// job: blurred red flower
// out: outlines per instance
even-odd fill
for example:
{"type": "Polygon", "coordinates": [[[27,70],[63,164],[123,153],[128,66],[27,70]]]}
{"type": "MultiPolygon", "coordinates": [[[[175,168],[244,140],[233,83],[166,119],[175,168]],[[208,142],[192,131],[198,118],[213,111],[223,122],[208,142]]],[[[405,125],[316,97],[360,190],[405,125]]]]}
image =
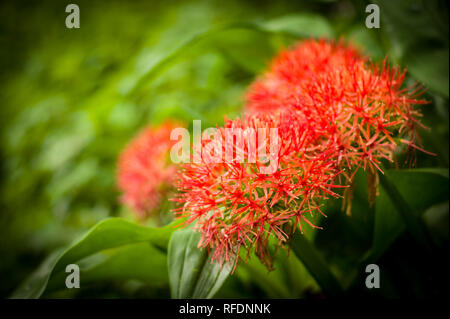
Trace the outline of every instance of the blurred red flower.
{"type": "Polygon", "coordinates": [[[170,162],[170,149],[174,143],[170,139],[171,130],[177,127],[177,124],[172,122],[166,122],[155,128],[148,127],[142,130],[126,147],[120,156],[118,164],[118,187],[123,193],[121,197],[121,202],[130,207],[139,219],[144,219],[159,207],[163,198],[171,187],[172,188],[177,169],[175,165],[170,162]]]}

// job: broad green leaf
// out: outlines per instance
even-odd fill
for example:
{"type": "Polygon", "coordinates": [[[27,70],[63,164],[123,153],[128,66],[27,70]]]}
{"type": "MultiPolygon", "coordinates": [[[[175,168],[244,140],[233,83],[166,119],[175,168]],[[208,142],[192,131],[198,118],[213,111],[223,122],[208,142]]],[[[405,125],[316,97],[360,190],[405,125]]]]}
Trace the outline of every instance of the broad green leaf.
{"type": "Polygon", "coordinates": [[[262,30],[271,32],[284,33],[300,37],[333,37],[333,30],[332,28],[326,19],[319,15],[307,14],[292,14],[273,19],[263,23],[258,24],[262,30]]]}
{"type": "MultiPolygon", "coordinates": [[[[204,40],[209,39],[213,39],[221,35],[224,31],[235,30],[250,30],[260,32],[278,34],[284,34],[297,37],[325,37],[329,38],[333,37],[333,31],[327,20],[319,15],[307,14],[295,14],[280,17],[266,22],[249,22],[233,23],[212,28],[208,30],[200,31],[186,38],[179,46],[160,55],[152,61],[151,66],[130,85],[124,91],[124,95],[130,96],[139,90],[142,86],[153,78],[159,72],[185,54],[190,48],[204,40]]],[[[261,66],[257,64],[251,68],[252,70],[261,66]]],[[[242,53],[248,55],[247,47],[242,53]]]]}
{"type": "Polygon", "coordinates": [[[385,170],[385,177],[380,177],[380,181],[384,184],[379,189],[380,195],[376,198],[375,207],[375,222],[374,226],[372,247],[360,261],[358,268],[349,277],[352,286],[356,284],[367,264],[376,262],[389,248],[406,229],[407,222],[410,231],[417,241],[426,241],[426,248],[431,244],[429,235],[424,227],[423,214],[425,210],[435,204],[448,200],[448,169],[437,169],[427,168],[425,169],[385,170]],[[388,178],[388,184],[384,179],[388,178]]]}
{"type": "Polygon", "coordinates": [[[174,233],[169,243],[168,260],[169,275],[172,298],[212,298],[231,272],[231,267],[228,263],[221,266],[217,263],[211,262],[206,249],[199,249],[197,246],[201,235],[191,229],[184,229],[174,233]]]}
{"type": "Polygon", "coordinates": [[[397,198],[399,194],[407,203],[410,211],[403,211],[399,214],[399,208],[398,203],[394,205],[392,201],[395,197],[389,196],[385,188],[380,188],[380,195],[375,202],[376,210],[374,236],[370,259],[375,260],[384,253],[400,234],[404,231],[405,227],[404,219],[407,214],[407,218],[416,219],[416,222],[421,222],[420,215],[426,209],[434,204],[439,203],[448,199],[448,170],[436,169],[410,169],[406,170],[385,170],[386,176],[398,191],[397,198]]]}
{"type": "Polygon", "coordinates": [[[405,61],[409,71],[415,79],[423,83],[424,85],[432,90],[437,92],[448,98],[449,94],[449,51],[447,47],[446,49],[422,50],[411,50],[405,57],[405,61]]]}
{"type": "Polygon", "coordinates": [[[430,243],[428,235],[420,218],[420,215],[410,207],[408,203],[402,196],[398,189],[388,175],[389,174],[381,174],[379,178],[380,179],[380,183],[390,201],[391,202],[412,236],[414,237],[417,243],[427,249],[430,249],[430,243]]]}
{"type": "Polygon", "coordinates": [[[320,288],[303,263],[292,253],[281,248],[280,250],[275,258],[275,272],[278,268],[283,278],[282,282],[289,291],[289,298],[300,298],[305,297],[305,293],[316,293],[320,292],[320,288]]]}
{"type": "Polygon", "coordinates": [[[381,32],[389,41],[390,47],[386,48],[389,53],[390,58],[396,63],[400,63],[407,67],[409,72],[419,81],[432,90],[448,98],[449,94],[449,66],[448,62],[449,58],[448,43],[448,15],[442,14],[448,9],[439,1],[434,0],[428,1],[416,1],[400,0],[394,1],[380,0],[376,0],[381,10],[381,32]]]}
{"type": "Polygon", "coordinates": [[[228,63],[232,62],[240,66],[244,70],[248,71],[252,75],[263,71],[267,66],[272,57],[276,52],[276,48],[271,42],[271,38],[264,32],[254,32],[259,30],[248,28],[250,29],[234,29],[226,31],[216,35],[212,40],[214,44],[228,60],[228,63]]]}
{"type": "Polygon", "coordinates": [[[61,257],[54,269],[55,272],[60,271],[68,264],[104,250],[138,242],[151,242],[154,246],[164,250],[166,249],[171,235],[174,230],[174,223],[161,228],[151,228],[138,225],[120,218],[111,218],[99,223],[90,230],[81,240],[76,243],[65,253],[61,257]]]}
{"type": "Polygon", "coordinates": [[[341,285],[326,263],[325,261],[309,240],[297,231],[293,236],[291,240],[290,245],[295,254],[308,270],[311,275],[316,281],[326,295],[331,296],[335,296],[342,293],[342,289],[341,285]]]}
{"type": "MultiPolygon", "coordinates": [[[[343,200],[338,198],[327,200],[322,210],[327,217],[322,218],[321,223],[313,223],[321,226],[323,230],[317,229],[314,239],[309,241],[313,243],[316,250],[326,262],[327,266],[339,281],[342,287],[346,288],[348,283],[353,281],[353,273],[359,265],[362,256],[370,249],[372,242],[372,234],[375,214],[374,207],[370,207],[368,202],[367,183],[367,179],[363,170],[361,168],[355,176],[351,204],[351,211],[349,215],[346,212],[347,208],[343,204],[343,200]]],[[[311,232],[308,228],[304,231],[311,232]]]]}
{"type": "MultiPolygon", "coordinates": [[[[269,298],[288,298],[292,297],[288,288],[284,280],[287,273],[278,265],[282,263],[277,263],[281,258],[278,257],[279,251],[275,257],[275,261],[274,270],[270,271],[268,269],[261,261],[254,252],[249,252],[243,249],[240,254],[242,261],[238,266],[234,275],[238,277],[240,281],[247,285],[251,285],[252,284],[263,290],[269,298]]],[[[284,258],[283,262],[287,262],[287,258],[286,254],[282,254],[284,258]]],[[[270,253],[274,254],[273,249],[269,248],[270,253]]],[[[269,244],[270,246],[270,239],[269,244]]]]}
{"type": "MultiPolygon", "coordinates": [[[[397,59],[402,58],[409,52],[415,48],[424,47],[431,43],[439,43],[444,46],[448,45],[448,21],[445,21],[445,14],[441,14],[442,10],[447,10],[436,0],[421,1],[397,0],[398,1],[382,0],[376,0],[375,3],[379,5],[380,9],[381,21],[380,31],[389,39],[390,45],[390,52],[391,58],[397,59]]],[[[421,61],[425,64],[429,61],[421,61]]]]}
{"type": "MultiPolygon", "coordinates": [[[[88,257],[98,255],[91,260],[90,267],[95,267],[91,264],[93,259],[99,268],[102,263],[103,273],[108,266],[115,267],[125,260],[129,265],[129,272],[133,272],[132,268],[139,262],[142,254],[135,254],[140,251],[142,253],[143,246],[134,246],[135,250],[127,250],[126,245],[135,245],[141,243],[151,246],[150,254],[161,254],[166,250],[171,235],[174,230],[174,223],[161,228],[153,228],[141,226],[119,218],[111,218],[100,222],[89,231],[78,241],[71,246],[59,256],[50,258],[42,265],[38,271],[33,274],[12,294],[11,298],[39,298],[45,290],[50,279],[53,287],[59,287],[64,285],[65,269],[68,264],[76,264],[80,263],[80,271],[82,263],[88,257]],[[125,258],[127,254],[134,255],[135,259],[125,258]],[[111,264],[104,262],[110,257],[111,264]]],[[[84,276],[82,272],[79,276],[84,276]]],[[[113,272],[112,267],[109,271],[113,272]]],[[[88,265],[85,269],[89,269],[88,265]]]]}
{"type": "Polygon", "coordinates": [[[367,29],[364,25],[358,25],[351,29],[348,34],[347,37],[352,43],[357,45],[362,52],[366,53],[373,59],[377,61],[384,59],[385,54],[376,39],[371,29],[367,29]]]}
{"type": "MultiPolygon", "coordinates": [[[[155,286],[168,284],[167,263],[167,255],[147,242],[137,242],[139,243],[130,244],[111,249],[106,250],[88,257],[77,262],[80,268],[82,286],[101,281],[116,280],[128,280],[132,279],[155,286]]],[[[63,272],[59,272],[50,278],[46,291],[49,292],[66,288],[64,284],[67,273],[63,272]]]]}
{"type": "Polygon", "coordinates": [[[35,271],[13,292],[10,298],[15,299],[36,299],[40,297],[44,291],[51,273],[62,252],[63,251],[55,251],[47,257],[35,271]]]}

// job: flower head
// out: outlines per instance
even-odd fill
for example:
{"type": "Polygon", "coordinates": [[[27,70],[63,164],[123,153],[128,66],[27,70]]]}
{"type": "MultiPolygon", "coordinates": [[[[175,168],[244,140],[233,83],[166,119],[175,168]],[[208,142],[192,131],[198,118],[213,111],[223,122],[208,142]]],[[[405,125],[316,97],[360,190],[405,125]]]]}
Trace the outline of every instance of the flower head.
{"type": "MultiPolygon", "coordinates": [[[[415,148],[415,126],[420,124],[418,118],[422,115],[413,106],[425,102],[418,99],[419,91],[417,87],[402,88],[405,73],[396,68],[390,68],[385,61],[379,68],[349,44],[309,40],[301,43],[292,50],[282,52],[274,61],[270,69],[252,85],[247,95],[245,118],[226,121],[224,127],[217,130],[213,140],[202,140],[200,163],[185,164],[176,186],[181,191],[175,199],[182,206],[176,211],[201,233],[200,247],[208,247],[212,252],[212,258],[221,262],[235,260],[241,247],[254,247],[261,260],[267,261],[267,244],[270,234],[282,243],[289,238],[292,224],[301,226],[305,222],[315,227],[307,217],[321,212],[319,203],[331,196],[337,196],[331,189],[352,184],[353,176],[359,167],[369,168],[370,178],[376,189],[376,169],[380,170],[380,159],[392,160],[396,148],[403,143],[415,148]],[[241,129],[245,142],[238,144],[239,137],[226,138],[228,129],[241,129]],[[276,136],[268,138],[252,132],[277,128],[276,136]],[[345,177],[343,186],[334,185],[335,179],[341,172],[345,177]],[[266,156],[255,156],[255,134],[257,151],[263,150],[266,156]],[[270,172],[265,172],[264,160],[270,160],[270,172]],[[275,138],[279,145],[273,149],[269,146],[275,138]],[[224,162],[216,160],[229,150],[224,162]]],[[[375,196],[369,196],[370,202],[375,196]]]]}
{"type": "Polygon", "coordinates": [[[251,112],[288,112],[296,114],[296,121],[306,126],[316,138],[316,144],[323,149],[336,148],[336,158],[340,167],[345,167],[347,171],[354,172],[361,166],[365,168],[370,165],[380,170],[379,163],[382,158],[392,161],[394,151],[398,145],[405,143],[415,148],[416,139],[415,126],[421,124],[418,120],[421,114],[413,105],[426,103],[417,98],[420,93],[416,87],[402,88],[406,71],[388,67],[386,61],[379,67],[373,64],[355,48],[342,42],[337,43],[333,42],[308,40],[302,42],[293,49],[281,53],[274,61],[269,71],[252,85],[247,96],[247,110],[251,112]]]}
{"type": "Polygon", "coordinates": [[[175,200],[183,205],[177,211],[179,215],[186,218],[186,224],[194,223],[194,228],[201,232],[200,247],[208,247],[212,252],[212,259],[220,262],[234,260],[242,246],[255,248],[262,260],[266,259],[266,246],[268,238],[271,234],[280,242],[286,241],[289,235],[284,230],[284,224],[297,224],[301,227],[304,222],[311,224],[307,217],[320,211],[320,201],[330,195],[334,195],[331,182],[337,173],[334,163],[327,152],[317,153],[310,145],[311,137],[306,129],[304,130],[301,123],[295,123],[288,113],[275,116],[260,114],[256,114],[239,119],[226,121],[224,127],[217,129],[212,140],[202,139],[201,162],[184,164],[177,185],[180,192],[175,200]],[[243,142],[227,137],[230,131],[242,133],[243,142]],[[228,150],[232,150],[233,158],[221,157],[228,150]],[[267,171],[263,169],[271,165],[271,169],[267,171]]]}
{"type": "Polygon", "coordinates": [[[155,128],[148,127],[144,129],[129,143],[120,156],[118,164],[118,187],[124,193],[121,197],[121,201],[132,209],[139,218],[145,218],[155,210],[161,203],[163,197],[172,186],[177,169],[170,161],[169,155],[170,149],[173,143],[170,139],[170,133],[177,125],[171,122],[167,122],[155,128]]]}

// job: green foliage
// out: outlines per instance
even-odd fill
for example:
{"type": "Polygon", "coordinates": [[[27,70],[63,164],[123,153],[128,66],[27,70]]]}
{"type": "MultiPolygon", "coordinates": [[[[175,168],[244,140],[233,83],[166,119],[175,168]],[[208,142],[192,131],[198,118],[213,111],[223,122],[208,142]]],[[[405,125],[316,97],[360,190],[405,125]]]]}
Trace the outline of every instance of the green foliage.
{"type": "Polygon", "coordinates": [[[199,249],[198,244],[201,234],[190,229],[186,229],[177,232],[173,235],[168,247],[168,262],[171,292],[172,298],[182,299],[185,298],[212,298],[231,272],[231,266],[228,264],[221,265],[210,260],[206,249],[199,249]]]}
{"type": "Polygon", "coordinates": [[[416,169],[412,170],[390,170],[386,171],[386,175],[381,177],[381,193],[376,202],[376,213],[372,251],[371,259],[377,259],[393,242],[406,227],[420,244],[426,247],[430,245],[428,236],[422,220],[422,215],[426,209],[435,204],[448,200],[448,170],[432,169],[416,169]]]}
{"type": "Polygon", "coordinates": [[[291,14],[293,15],[288,15],[259,24],[259,27],[263,30],[271,32],[283,33],[302,38],[303,37],[307,38],[312,37],[320,38],[318,37],[332,38],[334,33],[332,28],[329,24],[328,21],[319,15],[303,14],[291,14]]]}
{"type": "Polygon", "coordinates": [[[305,236],[297,232],[291,240],[290,245],[295,254],[299,258],[322,289],[324,293],[330,296],[337,296],[343,292],[340,284],[331,271],[323,259],[305,236]]]}
{"type": "Polygon", "coordinates": [[[170,224],[161,228],[151,228],[140,226],[125,220],[117,218],[112,218],[100,222],[78,241],[73,244],[61,254],[51,255],[41,266],[38,270],[34,273],[12,294],[11,298],[39,298],[46,290],[51,291],[65,288],[66,266],[70,264],[78,264],[83,275],[83,280],[88,284],[95,281],[111,279],[138,279],[149,282],[155,285],[167,283],[166,261],[167,246],[171,235],[175,228],[175,224],[170,224]]]}
{"type": "MultiPolygon", "coordinates": [[[[361,293],[361,277],[368,262],[383,262],[387,276],[383,282],[394,290],[381,290],[381,296],[403,295],[392,278],[399,274],[388,264],[391,259],[414,272],[411,281],[422,281],[421,259],[428,261],[430,272],[444,264],[439,258],[440,249],[448,247],[448,171],[448,4],[444,1],[381,1],[381,29],[368,29],[364,26],[366,2],[357,1],[330,2],[261,1],[189,1],[161,2],[79,1],[82,18],[80,30],[69,30],[64,27],[64,5],[49,1],[27,5],[5,2],[0,5],[0,27],[6,34],[0,38],[1,95],[0,122],[1,128],[0,232],[1,278],[0,295],[18,298],[60,297],[224,297],[253,297],[296,298],[320,294],[361,293]],[[387,53],[390,62],[408,68],[408,85],[418,81],[427,88],[426,98],[431,104],[423,106],[424,122],[431,130],[420,130],[422,145],[437,157],[417,152],[418,169],[387,169],[381,179],[380,194],[371,208],[367,200],[367,178],[361,170],[356,177],[351,217],[341,211],[341,200],[329,201],[323,208],[328,217],[317,221],[325,230],[306,229],[304,237],[295,235],[290,247],[269,247],[274,253],[274,271],[269,272],[253,254],[243,255],[234,273],[207,260],[207,252],[196,248],[198,234],[188,230],[175,230],[172,224],[156,229],[154,219],[139,227],[130,212],[119,204],[115,178],[117,156],[126,143],[143,126],[174,118],[190,126],[193,119],[201,119],[203,127],[221,125],[224,116],[239,116],[246,86],[265,69],[278,50],[308,37],[349,38],[376,61],[381,61],[387,53]],[[65,265],[75,262],[81,266],[82,287],[78,292],[65,290],[65,265]],[[406,253],[411,246],[415,253],[406,253]]],[[[434,293],[423,284],[416,295],[434,293]]]]}
{"type": "Polygon", "coordinates": [[[415,78],[425,84],[426,87],[448,98],[449,94],[449,70],[448,59],[449,53],[448,30],[448,10],[444,2],[438,1],[383,1],[375,1],[379,6],[383,8],[383,22],[389,31],[385,33],[389,40],[389,52],[394,61],[404,63],[415,78]],[[422,27],[417,28],[418,24],[422,27]]]}

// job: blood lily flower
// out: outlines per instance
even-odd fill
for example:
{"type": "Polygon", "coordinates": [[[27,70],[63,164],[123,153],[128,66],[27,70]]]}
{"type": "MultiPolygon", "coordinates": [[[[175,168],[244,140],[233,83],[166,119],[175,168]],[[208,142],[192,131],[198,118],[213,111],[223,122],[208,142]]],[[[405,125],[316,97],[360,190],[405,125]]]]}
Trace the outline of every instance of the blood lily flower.
{"type": "Polygon", "coordinates": [[[301,43],[294,49],[282,52],[274,61],[269,70],[251,86],[247,95],[246,114],[243,119],[227,120],[224,127],[217,130],[213,141],[202,141],[201,161],[184,165],[177,186],[180,192],[174,200],[182,205],[176,212],[186,219],[186,224],[195,224],[194,228],[201,232],[200,247],[208,247],[212,252],[212,259],[220,262],[236,260],[241,247],[253,247],[262,261],[268,261],[267,244],[270,234],[281,243],[289,239],[293,226],[307,223],[316,228],[307,217],[321,212],[320,203],[331,196],[337,196],[331,189],[338,187],[346,187],[346,199],[350,202],[353,176],[360,167],[367,169],[369,176],[369,202],[374,200],[377,187],[377,170],[381,171],[381,159],[393,160],[394,152],[401,143],[417,149],[415,126],[421,126],[419,119],[421,115],[414,105],[426,103],[418,98],[421,92],[417,86],[402,88],[406,72],[388,66],[386,61],[380,66],[375,65],[349,44],[309,40],[301,43]],[[271,156],[276,155],[276,168],[270,173],[261,173],[261,157],[253,161],[251,138],[247,139],[244,145],[236,146],[233,140],[226,137],[228,128],[241,129],[245,132],[274,128],[278,130],[279,146],[275,153],[269,150],[269,139],[257,139],[258,151],[262,146],[271,156]],[[230,148],[246,160],[236,160],[214,161],[215,156],[230,148]],[[336,179],[341,173],[345,176],[343,184],[336,185],[336,179]],[[214,157],[208,152],[215,149],[214,157]]]}
{"type": "Polygon", "coordinates": [[[379,163],[382,158],[392,161],[394,152],[399,145],[403,144],[416,149],[416,126],[422,126],[418,120],[421,116],[420,112],[413,107],[417,104],[422,104],[426,102],[417,98],[421,92],[419,87],[402,88],[405,76],[405,71],[389,67],[386,61],[380,66],[375,65],[355,48],[342,42],[334,42],[309,40],[302,42],[291,50],[284,51],[276,58],[267,72],[251,86],[248,92],[246,106],[248,112],[287,112],[296,114],[297,122],[307,127],[315,137],[317,146],[324,150],[332,148],[336,150],[336,159],[339,166],[346,169],[347,178],[351,181],[353,175],[359,167],[381,170],[379,163]]]}
{"type": "Polygon", "coordinates": [[[149,127],[144,129],[129,143],[120,156],[118,163],[118,187],[123,193],[121,197],[121,202],[130,207],[139,219],[144,219],[150,215],[153,211],[159,207],[168,190],[172,188],[177,169],[175,165],[171,163],[169,153],[173,143],[170,139],[170,133],[177,125],[171,122],[167,122],[155,128],[149,127]]]}
{"type": "Polygon", "coordinates": [[[286,226],[298,225],[301,229],[304,223],[314,226],[308,218],[317,213],[321,213],[320,204],[323,199],[337,195],[331,190],[334,186],[332,182],[337,173],[335,163],[327,152],[316,153],[310,146],[311,136],[301,123],[295,123],[288,113],[276,116],[261,114],[226,121],[224,127],[217,129],[212,140],[202,140],[201,162],[184,164],[177,185],[180,192],[174,200],[182,205],[175,211],[182,217],[186,218],[185,224],[195,224],[194,228],[201,233],[200,247],[210,248],[212,259],[220,262],[229,261],[236,261],[241,247],[254,248],[261,260],[268,261],[266,245],[271,233],[280,243],[286,241],[291,234],[286,231],[286,226]],[[242,145],[227,137],[227,129],[240,130],[245,138],[242,145]],[[241,154],[230,159],[211,161],[212,157],[223,153],[228,149],[233,149],[233,154],[241,154]],[[263,128],[268,132],[272,128],[277,128],[277,136],[260,134],[256,134],[251,138],[249,132],[260,132],[263,128]],[[268,173],[262,173],[261,168],[266,166],[269,161],[267,157],[271,157],[270,164],[275,159],[276,167],[268,173]],[[259,154],[269,154],[265,156],[254,156],[256,148],[259,154]],[[271,145],[275,142],[279,144],[275,148],[271,145]],[[296,134],[303,130],[303,134],[296,134]]]}

